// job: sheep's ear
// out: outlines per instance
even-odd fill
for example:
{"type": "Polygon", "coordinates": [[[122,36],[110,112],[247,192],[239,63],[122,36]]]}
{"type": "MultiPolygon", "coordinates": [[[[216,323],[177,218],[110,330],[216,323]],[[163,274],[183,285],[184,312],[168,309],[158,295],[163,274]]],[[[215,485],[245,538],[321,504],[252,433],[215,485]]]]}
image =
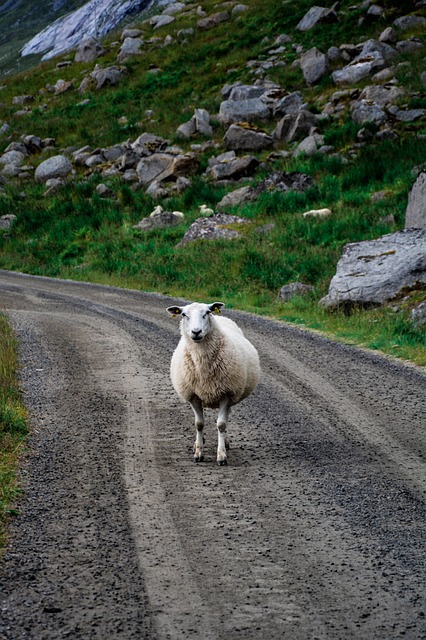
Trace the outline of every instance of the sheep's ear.
{"type": "Polygon", "coordinates": [[[221,302],[215,302],[209,305],[210,310],[214,313],[219,314],[221,313],[221,309],[225,306],[225,304],[221,302]]]}
{"type": "Polygon", "coordinates": [[[181,314],[182,312],[182,308],[178,306],[171,306],[167,308],[168,313],[173,317],[177,317],[176,316],[181,314]]]}

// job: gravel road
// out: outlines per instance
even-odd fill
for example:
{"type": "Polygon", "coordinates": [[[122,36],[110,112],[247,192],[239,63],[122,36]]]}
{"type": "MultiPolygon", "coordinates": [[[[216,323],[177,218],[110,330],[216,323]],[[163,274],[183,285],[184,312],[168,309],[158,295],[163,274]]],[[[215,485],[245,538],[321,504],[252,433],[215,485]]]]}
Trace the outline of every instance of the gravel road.
{"type": "Polygon", "coordinates": [[[175,301],[158,295],[4,272],[0,272],[0,310],[8,314],[21,341],[22,380],[31,416],[32,434],[23,473],[26,487],[0,578],[0,640],[100,639],[201,640],[381,640],[426,638],[424,598],[426,377],[418,370],[264,318],[225,310],[241,327],[260,352],[262,381],[253,395],[232,410],[229,427],[231,445],[228,467],[216,466],[216,411],[207,411],[205,462],[192,463],[194,433],[191,407],[180,403],[169,381],[169,362],[179,337],[178,324],[164,309],[175,301]]]}

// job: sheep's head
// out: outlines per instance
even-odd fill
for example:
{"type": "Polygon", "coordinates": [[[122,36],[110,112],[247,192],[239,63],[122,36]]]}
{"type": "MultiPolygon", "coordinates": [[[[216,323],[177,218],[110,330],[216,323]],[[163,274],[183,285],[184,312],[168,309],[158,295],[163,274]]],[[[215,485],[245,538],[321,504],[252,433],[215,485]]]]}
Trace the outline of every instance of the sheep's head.
{"type": "Polygon", "coordinates": [[[167,308],[168,313],[174,317],[181,316],[181,333],[195,342],[201,342],[209,333],[211,329],[211,313],[219,313],[224,304],[221,302],[215,302],[211,304],[195,303],[181,307],[179,306],[172,306],[167,308]]]}

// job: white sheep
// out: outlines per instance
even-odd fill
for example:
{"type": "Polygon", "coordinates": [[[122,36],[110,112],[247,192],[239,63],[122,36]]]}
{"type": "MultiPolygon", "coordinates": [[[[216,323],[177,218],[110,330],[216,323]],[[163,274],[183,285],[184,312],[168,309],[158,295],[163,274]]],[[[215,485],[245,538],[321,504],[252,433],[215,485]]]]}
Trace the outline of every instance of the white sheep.
{"type": "Polygon", "coordinates": [[[157,205],[152,212],[151,211],[150,217],[153,217],[162,214],[164,210],[162,206],[161,205],[157,205]]]}
{"type": "Polygon", "coordinates": [[[258,354],[255,348],[244,336],[237,324],[229,318],[215,317],[213,313],[219,313],[224,304],[220,302],[209,304],[193,303],[186,306],[171,306],[166,310],[173,316],[181,316],[182,320],[180,324],[181,338],[172,358],[170,372],[173,385],[181,399],[190,403],[195,416],[196,438],[194,449],[194,462],[201,462],[204,458],[203,452],[204,440],[203,436],[204,422],[203,408],[219,408],[217,423],[218,433],[217,461],[219,465],[226,465],[229,445],[226,429],[231,407],[250,395],[258,383],[260,368],[258,354]]]}
{"type": "Polygon", "coordinates": [[[210,208],[209,208],[204,204],[203,204],[199,206],[200,210],[200,214],[203,216],[209,216],[214,214],[214,210],[210,208]]]}
{"type": "Polygon", "coordinates": [[[326,208],[322,208],[324,209],[311,210],[304,212],[303,215],[304,218],[313,217],[325,218],[329,217],[332,213],[330,209],[326,208]]]}
{"type": "Polygon", "coordinates": [[[183,212],[178,211],[174,211],[172,212],[175,217],[183,219],[184,217],[184,216],[183,212]]]}

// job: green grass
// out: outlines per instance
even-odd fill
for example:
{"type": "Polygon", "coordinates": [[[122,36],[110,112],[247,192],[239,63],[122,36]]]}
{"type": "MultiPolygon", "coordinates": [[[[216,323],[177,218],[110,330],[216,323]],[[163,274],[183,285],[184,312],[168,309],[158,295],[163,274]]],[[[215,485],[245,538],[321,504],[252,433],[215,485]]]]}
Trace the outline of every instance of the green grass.
{"type": "Polygon", "coordinates": [[[5,543],[6,525],[10,518],[15,512],[16,499],[19,492],[19,484],[16,472],[17,465],[23,450],[25,438],[27,431],[27,414],[22,399],[17,376],[18,370],[17,342],[5,316],[0,313],[0,557],[5,543]]]}
{"type": "MultiPolygon", "coordinates": [[[[353,148],[359,127],[347,116],[323,122],[320,127],[326,143],[351,160],[319,154],[271,161],[255,177],[255,182],[272,171],[302,171],[313,177],[316,185],[304,193],[264,193],[258,200],[229,210],[248,219],[240,238],[231,242],[209,241],[176,247],[203,203],[214,207],[232,186],[214,185],[201,177],[210,156],[224,151],[222,140],[225,129],[213,121],[216,149],[200,156],[200,169],[189,190],[162,203],[166,209],[184,211],[186,220],[176,228],[145,233],[133,229],[133,225],[150,213],[156,203],[147,195],[113,179],[103,179],[97,172],[85,177],[81,169],[65,187],[49,198],[43,198],[44,188],[31,182],[6,185],[0,199],[0,215],[14,213],[18,219],[11,233],[0,236],[0,267],[38,274],[103,282],[194,298],[222,298],[229,305],[281,317],[405,358],[424,364],[425,338],[411,328],[408,312],[421,292],[414,292],[398,314],[389,308],[355,313],[349,317],[339,314],[329,315],[316,304],[325,295],[345,243],[371,239],[403,228],[408,193],[414,179],[412,168],[426,162],[426,144],[417,135],[425,131],[425,121],[397,125],[399,139],[379,141],[373,137],[367,145],[353,148]],[[282,285],[297,280],[314,286],[313,296],[278,306],[275,298],[282,285]],[[329,207],[334,214],[326,220],[304,220],[301,214],[307,209],[329,207]],[[116,192],[116,200],[102,200],[94,190],[101,179],[116,192]],[[386,191],[386,198],[375,203],[370,200],[375,191],[386,191]],[[259,226],[274,223],[274,228],[266,235],[258,233],[259,226]]],[[[197,106],[218,112],[223,84],[237,80],[252,84],[254,79],[245,63],[267,53],[278,33],[289,33],[295,42],[324,50],[333,43],[358,42],[363,37],[378,37],[382,24],[359,27],[360,10],[349,10],[350,0],[341,1],[342,20],[333,25],[319,25],[306,35],[296,31],[295,26],[312,4],[311,0],[276,2],[269,0],[249,0],[249,11],[207,32],[195,31],[188,43],[163,47],[147,44],[142,55],[125,62],[130,76],[117,87],[88,92],[89,104],[81,105],[77,87],[94,65],[77,64],[58,70],[54,59],[6,81],[1,94],[0,120],[11,123],[14,141],[27,133],[56,138],[56,147],[109,146],[148,131],[189,149],[190,144],[176,140],[176,127],[190,118],[197,106]],[[13,95],[34,94],[36,107],[31,114],[17,117],[11,103],[13,95]],[[45,91],[60,78],[73,81],[74,89],[57,97],[45,91]],[[157,65],[159,73],[151,74],[150,65],[157,65]]],[[[318,111],[336,89],[328,77],[318,87],[306,88],[300,70],[290,65],[297,56],[289,44],[284,55],[285,66],[272,69],[268,76],[290,91],[301,89],[311,108],[318,111]]],[[[409,56],[410,68],[397,73],[400,85],[413,94],[409,106],[423,106],[420,72],[424,67],[424,51],[409,56]]],[[[155,33],[145,26],[146,37],[175,35],[179,28],[194,27],[196,18],[184,17],[155,33]]],[[[104,66],[115,62],[117,48],[112,48],[100,61],[104,66]]],[[[210,13],[216,10],[214,0],[206,0],[202,7],[210,13]]],[[[263,123],[265,130],[272,131],[274,123],[263,123]]],[[[36,165],[45,155],[28,159],[36,165]]],[[[10,142],[0,139],[0,151],[10,142]]],[[[266,162],[267,153],[258,156],[266,162]]],[[[389,0],[389,12],[395,5],[389,0]]]]}

